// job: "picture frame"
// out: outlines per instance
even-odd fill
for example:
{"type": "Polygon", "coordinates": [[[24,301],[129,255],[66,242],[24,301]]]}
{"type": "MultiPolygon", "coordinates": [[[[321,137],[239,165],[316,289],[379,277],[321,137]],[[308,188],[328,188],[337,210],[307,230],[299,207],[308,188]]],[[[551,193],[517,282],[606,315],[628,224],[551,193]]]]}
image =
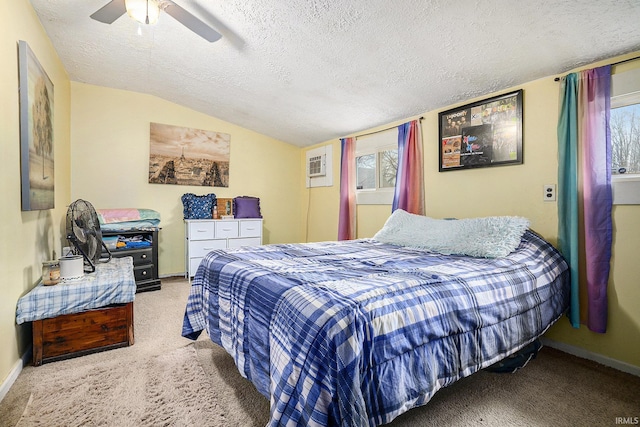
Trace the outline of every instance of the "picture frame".
{"type": "Polygon", "coordinates": [[[55,187],[54,172],[55,168],[54,157],[54,135],[53,131],[54,99],[53,84],[47,74],[26,42],[19,40],[18,46],[20,122],[21,184],[21,204],[24,211],[53,209],[55,200],[54,195],[55,187]]]}
{"type": "Polygon", "coordinates": [[[523,164],[523,89],[514,91],[444,111],[439,113],[439,172],[497,166],[523,164]]]}
{"type": "Polygon", "coordinates": [[[229,187],[230,155],[230,135],[226,133],[150,122],[150,134],[149,169],[148,182],[154,184],[167,184],[212,187],[229,187]]]}
{"type": "Polygon", "coordinates": [[[233,207],[233,198],[217,198],[216,203],[218,216],[221,220],[223,216],[230,217],[234,216],[233,207]]]}

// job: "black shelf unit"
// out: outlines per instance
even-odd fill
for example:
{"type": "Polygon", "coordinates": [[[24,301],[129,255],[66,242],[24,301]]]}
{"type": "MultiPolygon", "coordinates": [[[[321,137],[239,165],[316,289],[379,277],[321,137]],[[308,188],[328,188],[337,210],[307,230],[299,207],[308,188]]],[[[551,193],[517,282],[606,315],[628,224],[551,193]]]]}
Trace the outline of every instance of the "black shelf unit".
{"type": "Polygon", "coordinates": [[[135,280],[138,292],[157,290],[161,289],[161,281],[158,274],[158,230],[144,230],[106,231],[102,230],[102,236],[106,237],[113,236],[143,236],[146,240],[150,240],[152,243],[150,247],[140,248],[132,248],[110,249],[112,257],[120,257],[131,256],[133,259],[135,280]]]}

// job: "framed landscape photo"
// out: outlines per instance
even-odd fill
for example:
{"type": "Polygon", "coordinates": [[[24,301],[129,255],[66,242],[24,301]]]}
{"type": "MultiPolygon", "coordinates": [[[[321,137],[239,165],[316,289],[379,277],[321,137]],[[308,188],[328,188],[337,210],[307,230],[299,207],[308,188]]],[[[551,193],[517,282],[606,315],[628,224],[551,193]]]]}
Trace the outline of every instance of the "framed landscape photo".
{"type": "Polygon", "coordinates": [[[23,211],[54,209],[54,151],[53,128],[54,99],[53,84],[26,42],[21,40],[18,44],[20,119],[21,171],[21,198],[23,211]]]}
{"type": "Polygon", "coordinates": [[[439,172],[445,171],[518,164],[523,164],[523,139],[522,134],[523,112],[523,90],[513,92],[469,104],[439,113],[439,172]]]}
{"type": "Polygon", "coordinates": [[[229,187],[230,135],[225,133],[156,123],[151,122],[150,127],[150,150],[148,183],[160,184],[186,185],[212,187],[229,187]]]}

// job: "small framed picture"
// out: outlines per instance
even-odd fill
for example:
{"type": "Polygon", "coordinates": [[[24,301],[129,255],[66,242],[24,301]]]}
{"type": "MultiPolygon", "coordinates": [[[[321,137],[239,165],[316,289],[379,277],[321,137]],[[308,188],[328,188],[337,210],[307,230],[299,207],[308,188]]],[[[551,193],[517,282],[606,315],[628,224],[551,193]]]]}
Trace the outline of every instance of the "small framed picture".
{"type": "Polygon", "coordinates": [[[233,198],[217,198],[216,205],[217,203],[217,211],[219,218],[223,218],[224,216],[229,217],[233,215],[233,198]]]}
{"type": "Polygon", "coordinates": [[[523,90],[513,92],[476,102],[439,113],[439,172],[445,171],[516,164],[523,164],[523,138],[522,134],[523,112],[523,90]]]}

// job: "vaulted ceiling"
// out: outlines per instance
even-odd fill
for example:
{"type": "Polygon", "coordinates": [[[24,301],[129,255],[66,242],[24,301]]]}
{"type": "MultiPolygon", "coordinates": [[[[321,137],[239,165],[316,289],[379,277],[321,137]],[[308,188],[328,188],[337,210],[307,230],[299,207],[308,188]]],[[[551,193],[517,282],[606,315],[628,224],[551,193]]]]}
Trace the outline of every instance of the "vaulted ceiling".
{"type": "Polygon", "coordinates": [[[125,14],[109,25],[89,18],[110,0],[30,0],[68,72],[72,81],[150,94],[295,145],[303,147],[406,118],[588,64],[640,49],[640,0],[456,0],[174,0],[178,4],[223,35],[214,44],[204,40],[164,12],[155,26],[140,25],[125,14]]]}

